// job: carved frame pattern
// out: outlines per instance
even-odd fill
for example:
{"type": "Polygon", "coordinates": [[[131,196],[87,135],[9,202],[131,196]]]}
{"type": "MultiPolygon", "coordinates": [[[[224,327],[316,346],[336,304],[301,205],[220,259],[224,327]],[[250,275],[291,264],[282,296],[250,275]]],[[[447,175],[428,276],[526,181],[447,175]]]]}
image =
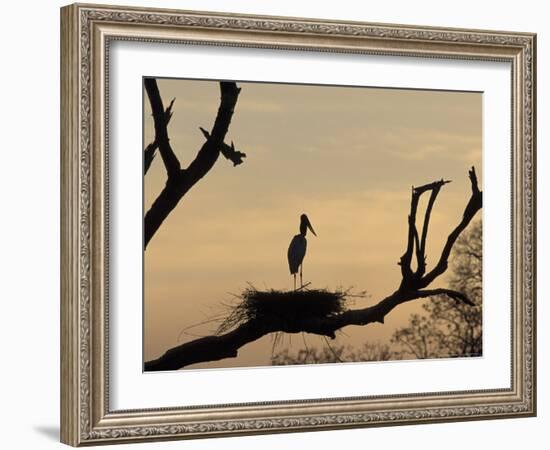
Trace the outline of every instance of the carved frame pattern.
{"type": "Polygon", "coordinates": [[[333,428],[506,417],[533,416],[536,409],[535,384],[535,198],[535,66],[536,36],[531,34],[357,23],[339,23],[329,21],[84,5],[72,5],[62,9],[62,382],[62,441],[72,445],[98,444],[162,438],[185,438],[284,431],[305,431],[333,428]],[[515,173],[513,177],[513,271],[515,299],[513,332],[512,389],[480,392],[412,395],[380,399],[382,406],[366,404],[377,399],[353,398],[367,402],[355,412],[338,412],[342,399],[335,400],[335,413],[326,408],[327,400],[320,400],[239,405],[244,411],[223,415],[223,405],[211,406],[212,419],[199,419],[193,409],[179,408],[174,410],[113,412],[108,409],[107,331],[108,305],[104,289],[108,284],[106,261],[109,246],[104,233],[108,220],[108,199],[101,188],[107,183],[104,154],[95,160],[98,149],[107,153],[104,143],[97,142],[97,120],[103,120],[108,134],[107,112],[98,111],[98,89],[109,84],[96,79],[107,64],[109,42],[113,39],[123,39],[284,49],[451,58],[511,61],[513,68],[512,154],[515,173]],[[427,404],[416,407],[395,406],[407,399],[426,399],[427,404]],[[170,28],[171,37],[159,37],[147,30],[170,28]],[[100,29],[103,24],[119,27],[116,35],[100,29]],[[293,414],[283,412],[285,405],[293,407],[293,414]],[[324,44],[316,44],[317,37],[325,37],[324,44]],[[103,60],[103,68],[99,67],[98,54],[103,60]],[[296,405],[304,409],[296,415],[296,405]],[[315,408],[317,401],[323,408],[315,408]],[[144,422],[144,414],[151,416],[144,422]]]}

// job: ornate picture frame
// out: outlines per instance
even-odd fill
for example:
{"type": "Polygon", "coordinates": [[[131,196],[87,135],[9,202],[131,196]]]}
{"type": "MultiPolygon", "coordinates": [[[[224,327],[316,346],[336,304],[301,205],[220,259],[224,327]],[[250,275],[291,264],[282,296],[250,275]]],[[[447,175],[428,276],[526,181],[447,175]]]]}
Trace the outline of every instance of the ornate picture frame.
{"type": "Polygon", "coordinates": [[[61,412],[61,441],[72,446],[268,433],[308,431],[359,427],[534,416],[536,412],[536,157],[536,34],[526,33],[408,26],[214,13],[77,4],[61,8],[61,412]],[[147,42],[261,49],[303,51],[364,55],[404,56],[422,59],[507,62],[511,68],[511,224],[511,325],[510,386],[506,388],[318,399],[208,405],[115,410],[110,406],[109,297],[109,182],[109,72],[110,44],[119,41],[147,42]]]}

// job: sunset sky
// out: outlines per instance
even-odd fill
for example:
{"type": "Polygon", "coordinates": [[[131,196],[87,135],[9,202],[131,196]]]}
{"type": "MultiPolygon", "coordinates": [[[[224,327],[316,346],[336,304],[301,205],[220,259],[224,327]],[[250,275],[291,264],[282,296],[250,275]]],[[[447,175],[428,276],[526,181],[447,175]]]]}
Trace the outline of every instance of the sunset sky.
{"type": "MultiPolygon", "coordinates": [[[[179,343],[212,333],[218,324],[208,323],[183,330],[225,313],[224,304],[251,284],[260,289],[291,289],[293,283],[285,257],[290,240],[298,231],[300,214],[307,213],[319,237],[308,234],[308,249],[304,264],[304,279],[317,288],[350,288],[368,292],[367,298],[355,300],[354,309],[374,304],[399,286],[400,272],[397,262],[405,247],[411,187],[443,178],[453,181],[442,189],[433,211],[428,238],[428,268],[434,263],[449,232],[458,223],[470,194],[468,168],[474,165],[482,183],[482,94],[474,93],[250,83],[238,82],[242,88],[226,141],[247,154],[244,164],[235,167],[221,156],[214,167],[180,202],[150,242],[144,256],[144,359],[151,360],[179,343]]],[[[204,140],[198,126],[211,129],[219,103],[219,83],[211,81],[157,80],[165,106],[175,96],[174,113],[169,126],[170,143],[184,168],[193,159],[204,140]]],[[[395,328],[406,325],[410,314],[421,310],[422,300],[399,306],[387,316],[385,324],[345,328],[335,343],[360,345],[364,342],[387,342],[395,328]]],[[[196,368],[270,365],[272,341],[270,335],[240,349],[238,357],[189,367],[196,368]]],[[[166,174],[158,154],[144,180],[144,208],[145,212],[165,184],[166,174]]],[[[144,146],[153,140],[154,128],[149,104],[144,92],[144,146]]],[[[285,336],[281,345],[295,352],[304,346],[300,335],[285,336]]],[[[316,335],[305,335],[309,347],[323,347],[325,341],[316,335]]],[[[444,277],[432,286],[445,286],[444,277]]]]}

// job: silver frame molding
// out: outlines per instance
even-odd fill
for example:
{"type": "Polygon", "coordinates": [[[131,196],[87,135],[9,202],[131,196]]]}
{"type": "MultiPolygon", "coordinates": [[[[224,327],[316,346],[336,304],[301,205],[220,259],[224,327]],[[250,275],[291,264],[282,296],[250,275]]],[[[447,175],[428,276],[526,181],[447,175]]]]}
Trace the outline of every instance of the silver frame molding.
{"type": "Polygon", "coordinates": [[[536,34],[526,33],[425,27],[168,10],[77,4],[61,8],[61,401],[61,441],[74,446],[156,440],[334,429],[343,428],[532,416],[536,415],[536,291],[536,175],[535,162],[536,34]],[[113,411],[109,409],[108,384],[108,267],[108,202],[107,145],[108,127],[107,94],[109,43],[114,40],[131,40],[262,48],[411,56],[416,57],[506,61],[512,66],[512,222],[511,226],[512,252],[512,384],[509,389],[314,400],[151,410],[113,411]]]}

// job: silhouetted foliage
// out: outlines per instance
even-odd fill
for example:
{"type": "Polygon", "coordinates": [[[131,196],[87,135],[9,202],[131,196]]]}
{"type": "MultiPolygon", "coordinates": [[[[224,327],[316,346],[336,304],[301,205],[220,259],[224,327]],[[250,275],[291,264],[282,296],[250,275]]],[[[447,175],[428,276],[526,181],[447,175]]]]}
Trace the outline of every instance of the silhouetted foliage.
{"type": "Polygon", "coordinates": [[[449,283],[452,289],[465,293],[475,306],[471,307],[460,302],[451,302],[440,296],[436,296],[423,305],[424,314],[413,314],[407,326],[396,331],[392,337],[392,341],[402,358],[422,358],[476,356],[482,356],[482,225],[479,221],[472,224],[468,232],[460,237],[454,247],[452,262],[452,274],[449,283]]]}
{"type": "Polygon", "coordinates": [[[400,355],[394,352],[388,344],[380,343],[370,343],[368,342],[359,347],[354,347],[350,345],[327,345],[319,349],[315,347],[308,348],[306,344],[296,352],[292,352],[288,347],[272,355],[271,360],[271,365],[319,364],[317,363],[326,363],[370,361],[384,361],[400,359],[400,355]]]}

